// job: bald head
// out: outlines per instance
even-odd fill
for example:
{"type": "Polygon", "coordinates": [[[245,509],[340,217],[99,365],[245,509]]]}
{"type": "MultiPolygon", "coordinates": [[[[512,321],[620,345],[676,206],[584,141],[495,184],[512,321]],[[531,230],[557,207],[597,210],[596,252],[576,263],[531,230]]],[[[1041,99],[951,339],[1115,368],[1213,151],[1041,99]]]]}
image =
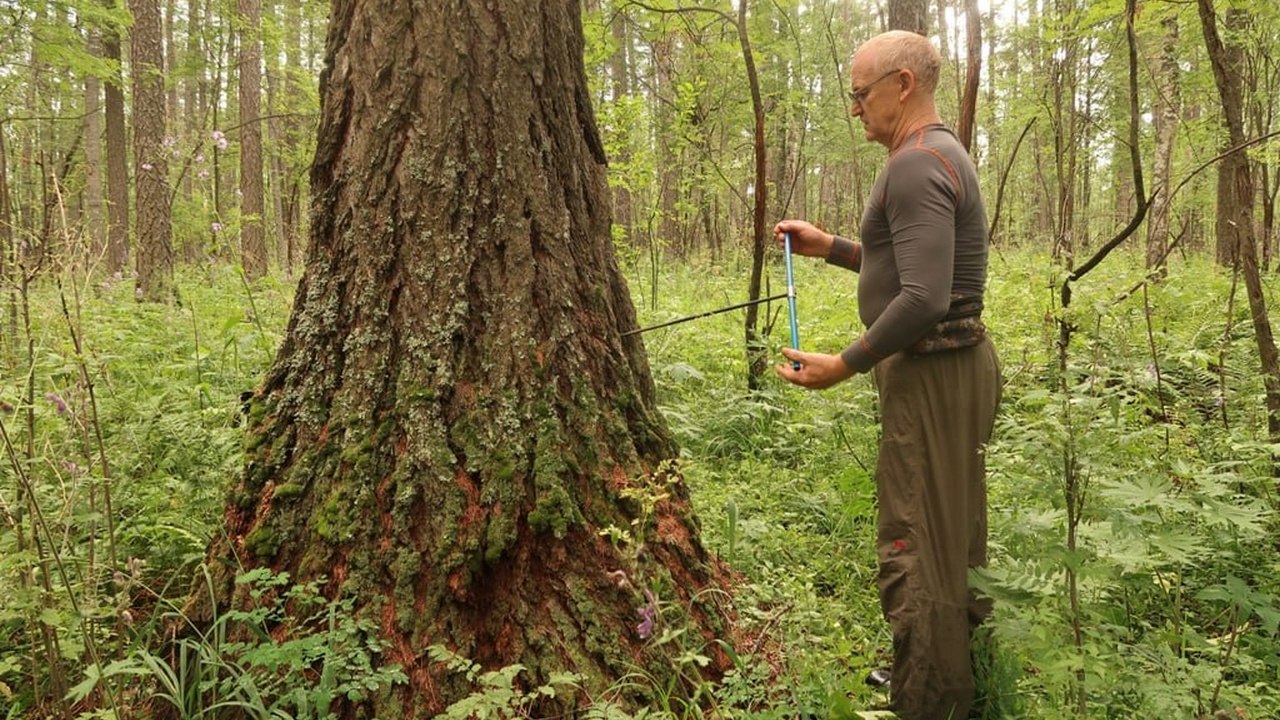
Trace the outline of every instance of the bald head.
{"type": "Polygon", "coordinates": [[[934,95],[938,82],[941,64],[941,58],[938,51],[927,38],[912,32],[897,30],[878,35],[865,42],[855,53],[855,58],[867,51],[873,60],[874,73],[878,75],[900,69],[910,69],[915,76],[918,87],[930,96],[934,95]]]}

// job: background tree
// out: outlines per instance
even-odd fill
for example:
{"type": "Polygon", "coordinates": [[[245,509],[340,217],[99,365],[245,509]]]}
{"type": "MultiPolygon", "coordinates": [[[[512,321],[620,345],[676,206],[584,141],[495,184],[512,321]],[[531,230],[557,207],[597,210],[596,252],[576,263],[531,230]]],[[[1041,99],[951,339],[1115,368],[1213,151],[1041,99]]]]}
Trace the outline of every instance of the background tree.
{"type": "Polygon", "coordinates": [[[103,29],[103,52],[110,69],[103,85],[107,202],[107,232],[105,252],[105,269],[109,275],[121,272],[127,267],[129,258],[130,192],[127,160],[128,146],[124,101],[124,80],[121,66],[122,52],[120,25],[111,21],[103,29]]]}
{"type": "Polygon", "coordinates": [[[929,15],[929,5],[928,0],[888,0],[887,30],[907,30],[922,35],[927,35],[929,31],[928,19],[929,15]]]}
{"type": "Polygon", "coordinates": [[[174,286],[170,191],[168,181],[168,157],[172,139],[166,136],[166,105],[161,11],[159,0],[129,0],[134,22],[131,34],[131,53],[133,84],[133,114],[136,185],[137,288],[141,298],[151,301],[171,300],[174,286]]]}
{"type": "Polygon", "coordinates": [[[972,151],[972,143],[976,119],[976,108],[981,76],[982,50],[982,34],[981,15],[976,0],[965,0],[966,36],[967,57],[965,65],[965,73],[964,88],[961,100],[957,135],[966,148],[972,151]]]}
{"type": "MultiPolygon", "coordinates": [[[[639,665],[659,677],[676,671],[635,626],[637,608],[656,614],[659,602],[681,608],[719,672],[729,660],[710,640],[729,631],[713,594],[719,575],[700,544],[668,432],[656,410],[644,351],[638,339],[619,335],[636,324],[631,302],[613,256],[603,153],[587,91],[578,0],[501,0],[483,11],[470,4],[423,6],[341,0],[333,6],[313,188],[311,246],[286,339],[249,412],[248,464],[227,511],[226,537],[210,553],[222,570],[218,602],[227,602],[237,561],[289,570],[299,580],[327,576],[327,592],[354,597],[356,614],[373,620],[410,679],[407,688],[373,702],[372,714],[433,714],[464,693],[464,682],[427,654],[439,644],[490,669],[521,662],[535,684],[559,670],[574,669],[593,695],[639,665]],[[612,544],[605,537],[612,527],[644,545],[612,544]]],[[[545,704],[571,708],[584,697],[563,695],[545,704]]]]}
{"type": "Polygon", "coordinates": [[[1179,35],[1179,22],[1176,13],[1170,13],[1160,21],[1163,31],[1151,64],[1155,91],[1154,127],[1156,138],[1153,177],[1156,190],[1150,210],[1146,244],[1146,263],[1149,270],[1157,270],[1163,261],[1170,238],[1172,204],[1169,195],[1173,188],[1173,163],[1175,159],[1175,144],[1182,106],[1181,99],[1177,50],[1179,35]]]}
{"type": "MultiPolygon", "coordinates": [[[[1218,245],[1217,259],[1222,262],[1224,254],[1239,266],[1245,280],[1247,297],[1264,380],[1268,431],[1272,442],[1280,441],[1280,355],[1275,342],[1258,263],[1253,204],[1256,198],[1247,155],[1242,151],[1246,144],[1243,99],[1240,80],[1241,51],[1222,40],[1213,0],[1198,0],[1197,7],[1227,130],[1227,154],[1219,168],[1218,245]],[[1228,243],[1229,251],[1224,252],[1223,243],[1228,243]]],[[[1226,26],[1239,28],[1244,21],[1242,9],[1232,8],[1227,11],[1226,26]]]]}
{"type": "MultiPolygon", "coordinates": [[[[84,207],[84,234],[86,238],[86,245],[96,256],[104,249],[107,235],[103,210],[102,153],[103,142],[102,121],[103,114],[101,101],[102,91],[100,78],[93,74],[88,74],[84,79],[84,101],[83,138],[85,166],[84,207]]],[[[89,52],[96,56],[101,56],[101,42],[97,32],[91,30],[88,39],[89,52]]]]}
{"type": "Polygon", "coordinates": [[[238,0],[239,57],[238,68],[240,163],[240,237],[241,261],[248,279],[257,279],[266,274],[268,261],[267,243],[264,228],[264,206],[261,107],[261,0],[238,0]]]}

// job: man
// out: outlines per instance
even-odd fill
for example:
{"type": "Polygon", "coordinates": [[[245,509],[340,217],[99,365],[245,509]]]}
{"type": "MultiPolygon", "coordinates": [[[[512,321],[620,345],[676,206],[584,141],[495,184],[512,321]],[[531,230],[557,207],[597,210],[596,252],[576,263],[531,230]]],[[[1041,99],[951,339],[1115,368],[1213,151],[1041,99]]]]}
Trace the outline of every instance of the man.
{"type": "Polygon", "coordinates": [[[980,319],[987,264],[986,218],[974,165],[954,135],[940,123],[934,97],[941,62],[938,52],[922,35],[894,31],[870,39],[855,52],[852,68],[852,114],[861,120],[867,139],[887,146],[890,155],[873,188],[860,227],[861,243],[833,236],[804,221],[784,220],[775,226],[775,234],[791,233],[793,250],[859,272],[858,304],[866,331],[840,353],[832,355],[783,350],[785,357],[801,365],[779,364],[776,372],[791,383],[814,389],[827,388],[858,373],[872,372],[881,402],[882,430],[877,468],[879,589],[882,607],[893,634],[894,657],[890,686],[892,708],[906,720],[940,720],[967,717],[975,691],[969,652],[971,629],[983,620],[985,609],[967,589],[967,568],[986,563],[986,500],[982,448],[990,436],[1001,388],[997,358],[980,319]]]}

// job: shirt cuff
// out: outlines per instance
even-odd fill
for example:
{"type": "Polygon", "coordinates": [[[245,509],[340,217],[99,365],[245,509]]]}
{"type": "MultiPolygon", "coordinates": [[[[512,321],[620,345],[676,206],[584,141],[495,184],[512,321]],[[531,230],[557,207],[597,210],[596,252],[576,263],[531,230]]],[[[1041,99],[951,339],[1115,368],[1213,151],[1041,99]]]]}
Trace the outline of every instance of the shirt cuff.
{"type": "Polygon", "coordinates": [[[875,364],[887,357],[873,351],[864,334],[843,350],[840,355],[845,364],[858,373],[868,372],[875,364]]]}
{"type": "Polygon", "coordinates": [[[860,244],[848,239],[838,236],[833,236],[833,242],[825,260],[829,264],[855,271],[860,271],[861,255],[861,248],[860,244]]]}

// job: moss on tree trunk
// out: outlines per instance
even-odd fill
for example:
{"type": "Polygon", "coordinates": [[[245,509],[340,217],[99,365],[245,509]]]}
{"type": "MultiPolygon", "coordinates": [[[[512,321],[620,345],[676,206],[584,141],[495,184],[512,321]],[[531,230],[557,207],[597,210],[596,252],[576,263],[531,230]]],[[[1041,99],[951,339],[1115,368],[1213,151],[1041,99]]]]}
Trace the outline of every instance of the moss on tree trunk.
{"type": "MultiPolygon", "coordinates": [[[[654,391],[641,341],[619,335],[635,325],[634,311],[612,249],[604,153],[595,129],[583,68],[580,8],[576,0],[497,0],[485,3],[335,2],[329,33],[318,150],[312,174],[314,217],[306,266],[281,352],[250,405],[244,474],[228,501],[225,539],[211,549],[223,602],[232,602],[233,557],[307,578],[327,576],[326,592],[356,597],[358,612],[376,620],[390,646],[383,659],[403,665],[411,681],[363,709],[380,717],[426,717],[467,691],[426,653],[436,643],[491,668],[522,662],[532,684],[561,669],[585,674],[587,692],[597,693],[626,673],[642,669],[664,683],[673,665],[636,632],[645,589],[683,613],[714,674],[729,664],[712,639],[727,635],[720,572],[701,546],[671,437],[655,407],[654,391]]],[[[582,704],[585,696],[547,702],[582,704]]]]}

